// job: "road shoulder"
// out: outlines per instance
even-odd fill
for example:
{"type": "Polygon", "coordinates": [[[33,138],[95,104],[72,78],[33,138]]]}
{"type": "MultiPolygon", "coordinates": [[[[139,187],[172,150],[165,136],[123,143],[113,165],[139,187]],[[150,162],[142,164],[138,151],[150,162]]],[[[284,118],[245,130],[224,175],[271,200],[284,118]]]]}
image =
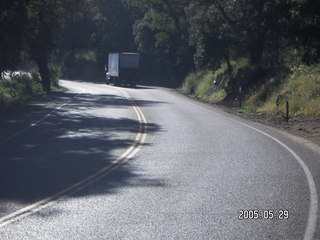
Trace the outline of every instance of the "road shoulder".
{"type": "Polygon", "coordinates": [[[312,116],[296,116],[289,119],[289,122],[286,122],[283,116],[274,116],[268,115],[264,113],[259,113],[247,112],[239,111],[239,109],[226,106],[219,104],[210,103],[181,93],[178,91],[174,90],[175,93],[185,96],[189,98],[209,105],[214,106],[225,112],[232,114],[244,119],[259,123],[265,126],[271,127],[276,130],[278,130],[288,136],[292,136],[296,140],[305,144],[308,140],[308,146],[313,146],[312,149],[319,148],[320,150],[320,117],[312,116]]]}

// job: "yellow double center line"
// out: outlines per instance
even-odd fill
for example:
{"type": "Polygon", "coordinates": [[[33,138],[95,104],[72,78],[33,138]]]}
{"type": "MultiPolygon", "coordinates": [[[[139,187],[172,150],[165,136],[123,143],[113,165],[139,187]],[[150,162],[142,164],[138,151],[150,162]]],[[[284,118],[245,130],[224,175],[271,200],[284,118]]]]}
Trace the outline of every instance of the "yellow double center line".
{"type": "Polygon", "coordinates": [[[105,167],[101,169],[93,174],[78,182],[46,198],[27,206],[12,213],[7,215],[0,218],[0,227],[2,227],[26,217],[52,205],[67,198],[67,194],[71,194],[76,192],[95,182],[105,176],[109,173],[117,168],[122,164],[128,162],[139,151],[141,147],[144,143],[146,139],[147,125],[147,121],[143,113],[139,107],[135,103],[132,99],[124,90],[120,89],[122,93],[127,99],[132,106],[136,113],[138,118],[139,124],[139,129],[134,142],[124,153],[105,167]]]}

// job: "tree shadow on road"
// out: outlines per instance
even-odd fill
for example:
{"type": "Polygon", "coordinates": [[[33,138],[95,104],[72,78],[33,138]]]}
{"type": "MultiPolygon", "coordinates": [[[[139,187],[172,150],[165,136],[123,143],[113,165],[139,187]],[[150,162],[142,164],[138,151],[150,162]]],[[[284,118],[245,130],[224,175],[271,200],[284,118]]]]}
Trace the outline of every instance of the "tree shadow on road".
{"type": "MultiPolygon", "coordinates": [[[[121,111],[131,108],[131,104],[124,98],[113,95],[100,95],[82,94],[61,109],[54,111],[56,107],[72,98],[75,94],[61,93],[56,96],[55,103],[26,105],[17,111],[8,115],[1,120],[2,140],[0,144],[0,216],[3,216],[17,209],[40,200],[76,183],[109,164],[135,143],[135,138],[138,131],[140,122],[136,118],[134,111],[132,117],[124,116],[115,117],[109,112],[117,110],[121,111]],[[10,136],[40,119],[49,113],[48,117],[36,126],[30,128],[11,140],[6,140],[10,136]]],[[[129,162],[113,171],[115,178],[105,178],[104,187],[82,191],[81,196],[84,194],[116,194],[119,188],[126,186],[161,187],[166,186],[163,179],[150,179],[137,172],[129,162]]],[[[147,133],[152,134],[163,131],[160,125],[153,123],[147,123],[147,133]]],[[[136,99],[135,103],[139,106],[155,106],[165,102],[155,102],[136,99]]],[[[146,142],[143,146],[147,147],[151,144],[146,142]]],[[[80,196],[74,193],[73,196],[80,196]]]]}

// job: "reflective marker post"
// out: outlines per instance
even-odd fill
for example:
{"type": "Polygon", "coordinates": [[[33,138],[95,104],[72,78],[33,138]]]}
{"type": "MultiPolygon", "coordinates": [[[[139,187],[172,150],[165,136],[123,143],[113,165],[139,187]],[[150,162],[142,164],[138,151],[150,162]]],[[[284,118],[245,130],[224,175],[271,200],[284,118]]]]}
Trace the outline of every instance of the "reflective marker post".
{"type": "Polygon", "coordinates": [[[288,123],[289,119],[289,97],[287,93],[286,98],[286,120],[288,123]]]}
{"type": "Polygon", "coordinates": [[[241,110],[242,106],[242,88],[243,87],[239,86],[239,107],[241,110]]]}

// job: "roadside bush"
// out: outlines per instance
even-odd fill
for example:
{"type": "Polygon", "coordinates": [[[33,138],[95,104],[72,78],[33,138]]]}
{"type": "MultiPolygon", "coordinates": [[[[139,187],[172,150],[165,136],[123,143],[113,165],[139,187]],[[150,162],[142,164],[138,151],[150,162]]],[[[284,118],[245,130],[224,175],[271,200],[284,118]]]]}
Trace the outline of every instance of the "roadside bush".
{"type": "Polygon", "coordinates": [[[14,76],[9,79],[0,79],[0,105],[5,106],[15,102],[21,102],[25,101],[29,99],[33,96],[42,93],[41,81],[38,73],[34,73],[28,74],[23,74],[14,76]]]}
{"type": "Polygon", "coordinates": [[[302,65],[302,66],[292,68],[292,73],[286,86],[282,94],[286,91],[289,95],[290,100],[291,110],[294,114],[307,114],[320,115],[320,72],[319,65],[309,66],[302,65]]]}
{"type": "Polygon", "coordinates": [[[289,97],[289,108],[291,115],[297,115],[301,114],[310,115],[316,115],[320,116],[320,72],[319,65],[309,66],[303,65],[299,66],[291,67],[291,73],[289,77],[283,82],[282,86],[275,90],[274,90],[272,94],[267,100],[258,110],[264,112],[268,112],[285,113],[285,103],[284,99],[287,94],[289,97]],[[277,96],[282,96],[278,107],[276,107],[276,100],[277,96]]]}
{"type": "Polygon", "coordinates": [[[215,79],[215,75],[211,72],[209,72],[209,71],[205,73],[200,80],[197,86],[196,85],[195,95],[199,98],[203,100],[208,100],[210,96],[210,90],[215,79]]]}
{"type": "Polygon", "coordinates": [[[200,80],[203,79],[203,78],[206,73],[206,71],[196,71],[198,72],[193,72],[188,75],[185,80],[180,90],[182,93],[190,95],[194,95],[195,93],[196,88],[200,80]]]}
{"type": "MultiPolygon", "coordinates": [[[[229,74],[226,74],[227,68],[227,64],[222,64],[219,69],[215,71],[203,70],[197,71],[192,73],[187,76],[180,90],[182,93],[186,94],[191,95],[199,99],[216,102],[222,100],[226,95],[225,88],[230,78],[229,74]]],[[[234,65],[237,63],[233,62],[232,64],[234,65]]]]}

